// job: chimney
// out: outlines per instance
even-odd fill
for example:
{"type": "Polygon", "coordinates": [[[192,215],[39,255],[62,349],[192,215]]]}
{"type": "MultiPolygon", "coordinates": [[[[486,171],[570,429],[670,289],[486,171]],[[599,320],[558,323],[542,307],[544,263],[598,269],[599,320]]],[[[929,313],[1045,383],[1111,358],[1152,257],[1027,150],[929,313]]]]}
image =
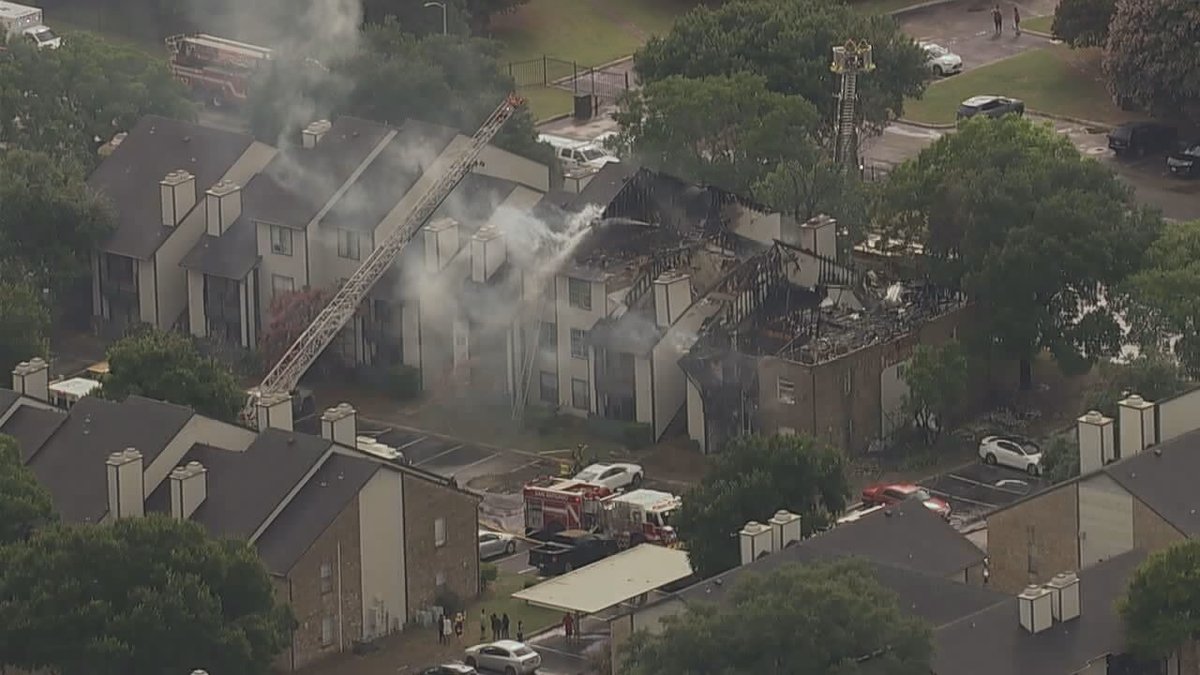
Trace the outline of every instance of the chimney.
{"type": "Polygon", "coordinates": [[[145,495],[144,488],[143,461],[142,454],[134,448],[128,448],[124,451],[111,453],[106,462],[107,468],[107,489],[109,514],[114,519],[118,519],[143,516],[145,495]]]}
{"type": "Polygon", "coordinates": [[[168,173],[160,183],[160,195],[162,218],[162,225],[170,227],[176,226],[195,205],[197,200],[195,177],[185,170],[178,170],[168,173]]]}
{"type": "Polygon", "coordinates": [[[837,243],[837,221],[826,215],[819,215],[799,225],[799,247],[823,257],[835,260],[838,258],[837,243]]]}
{"type": "Polygon", "coordinates": [[[773,552],[772,543],[772,528],[754,521],[749,521],[739,534],[742,565],[753,562],[763,556],[773,552]]]}
{"type": "Polygon", "coordinates": [[[1078,437],[1080,460],[1080,474],[1086,474],[1101,468],[1115,457],[1113,420],[1093,410],[1078,419],[1078,437]]]}
{"type": "Polygon", "coordinates": [[[443,270],[457,252],[459,247],[458,230],[458,223],[450,218],[441,218],[425,226],[424,231],[426,266],[428,271],[435,272],[443,270]]]}
{"type": "Polygon", "coordinates": [[[1053,619],[1060,622],[1070,621],[1079,617],[1080,613],[1080,603],[1079,580],[1076,574],[1072,572],[1064,572],[1056,575],[1045,586],[1051,592],[1052,613],[1053,619]]]}
{"type": "Polygon", "coordinates": [[[169,474],[172,517],[182,520],[189,519],[195,511],[204,501],[207,495],[207,470],[198,462],[194,461],[176,468],[169,474]]]}
{"type": "Polygon", "coordinates": [[[1018,596],[1020,625],[1027,631],[1034,634],[1038,633],[1048,628],[1053,624],[1051,591],[1040,586],[1030,585],[1018,596]]]}
{"type": "Polygon", "coordinates": [[[302,147],[306,149],[310,149],[314,148],[327,132],[331,129],[332,125],[329,120],[318,120],[309,124],[302,132],[302,147]]]}
{"type": "Polygon", "coordinates": [[[344,402],[335,407],[325,410],[321,417],[321,433],[324,438],[334,443],[352,448],[357,447],[356,439],[357,435],[357,417],[356,410],[348,403],[344,402]]]}
{"type": "Polygon", "coordinates": [[[49,368],[48,363],[38,356],[28,361],[19,363],[12,372],[13,389],[16,393],[21,394],[30,398],[45,402],[49,402],[49,368]]]}
{"type": "Polygon", "coordinates": [[[774,551],[780,551],[801,539],[801,517],[786,510],[778,510],[769,521],[772,531],[772,546],[774,551]]]}
{"type": "Polygon", "coordinates": [[[654,282],[654,305],[657,325],[664,328],[673,325],[690,305],[692,301],[690,275],[674,271],[668,271],[659,276],[654,282]]]}
{"type": "Polygon", "coordinates": [[[285,393],[261,394],[256,401],[256,415],[259,431],[264,431],[269,428],[291,431],[293,430],[292,399],[291,395],[285,393]]]}
{"type": "Polygon", "coordinates": [[[215,237],[223,234],[240,215],[242,206],[241,187],[231,181],[221,180],[206,191],[206,204],[207,234],[215,237]]]}
{"type": "Polygon", "coordinates": [[[477,283],[486,283],[506,260],[506,245],[498,229],[490,225],[482,228],[476,232],[471,241],[472,280],[477,283]]]}
{"type": "Polygon", "coordinates": [[[1137,394],[1133,394],[1119,402],[1120,453],[1122,457],[1129,457],[1139,453],[1155,443],[1156,439],[1155,418],[1155,404],[1147,401],[1137,394]]]}

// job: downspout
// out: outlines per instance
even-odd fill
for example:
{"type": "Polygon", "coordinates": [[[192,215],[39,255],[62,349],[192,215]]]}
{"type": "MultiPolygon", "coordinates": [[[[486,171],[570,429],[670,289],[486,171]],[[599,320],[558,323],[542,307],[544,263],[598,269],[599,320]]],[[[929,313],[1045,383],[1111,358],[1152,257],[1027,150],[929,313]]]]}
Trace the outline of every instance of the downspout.
{"type": "Polygon", "coordinates": [[[338,634],[339,652],[344,652],[344,611],[343,592],[342,569],[342,547],[340,539],[337,544],[336,555],[336,560],[338,572],[337,577],[338,590],[337,591],[338,613],[338,634]]]}
{"type": "Polygon", "coordinates": [[[160,310],[158,277],[157,272],[157,251],[152,256],[152,273],[154,289],[154,323],[157,328],[164,329],[160,325],[161,319],[160,310]]]}

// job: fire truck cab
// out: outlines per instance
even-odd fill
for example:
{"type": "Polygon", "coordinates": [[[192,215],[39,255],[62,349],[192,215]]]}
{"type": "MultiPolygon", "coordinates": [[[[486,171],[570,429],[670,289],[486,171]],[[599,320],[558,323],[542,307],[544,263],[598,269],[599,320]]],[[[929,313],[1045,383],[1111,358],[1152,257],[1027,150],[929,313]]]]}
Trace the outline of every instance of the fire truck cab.
{"type": "Polygon", "coordinates": [[[527,483],[523,490],[526,532],[527,536],[549,536],[563,530],[594,530],[602,525],[604,499],[613,493],[608,488],[592,485],[583,481],[550,477],[543,477],[527,483]]]}
{"type": "Polygon", "coordinates": [[[205,34],[174,35],[165,40],[171,56],[170,69],[176,78],[214,106],[241,102],[246,99],[249,82],[257,70],[274,57],[271,49],[205,34]]]}
{"type": "Polygon", "coordinates": [[[638,489],[607,499],[605,507],[605,529],[628,545],[635,545],[646,542],[670,546],[677,543],[677,535],[670,519],[682,504],[681,498],[673,494],[661,491],[646,489],[638,489]]]}

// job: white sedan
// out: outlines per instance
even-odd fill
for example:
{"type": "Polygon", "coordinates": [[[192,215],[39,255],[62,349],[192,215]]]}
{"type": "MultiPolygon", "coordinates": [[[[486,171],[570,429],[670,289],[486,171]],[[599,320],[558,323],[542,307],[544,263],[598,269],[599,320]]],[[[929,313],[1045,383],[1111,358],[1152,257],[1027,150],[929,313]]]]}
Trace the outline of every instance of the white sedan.
{"type": "Polygon", "coordinates": [[[615,490],[640,487],[645,472],[640,465],[628,463],[615,463],[611,464],[597,463],[589,466],[580,471],[574,478],[581,481],[615,490]]]}
{"type": "Polygon", "coordinates": [[[986,464],[1006,466],[1023,471],[1031,475],[1035,476],[1040,474],[1041,451],[1036,445],[1021,442],[1015,439],[1001,436],[988,436],[981,439],[979,447],[979,455],[986,464]]]}
{"type": "Polygon", "coordinates": [[[917,44],[925,52],[927,65],[934,74],[939,77],[961,72],[963,68],[963,62],[960,56],[937,44],[929,42],[921,42],[917,44]]]}
{"type": "Polygon", "coordinates": [[[541,664],[540,655],[523,643],[513,640],[502,640],[478,645],[466,649],[464,661],[470,667],[513,675],[528,675],[534,673],[541,664]]]}

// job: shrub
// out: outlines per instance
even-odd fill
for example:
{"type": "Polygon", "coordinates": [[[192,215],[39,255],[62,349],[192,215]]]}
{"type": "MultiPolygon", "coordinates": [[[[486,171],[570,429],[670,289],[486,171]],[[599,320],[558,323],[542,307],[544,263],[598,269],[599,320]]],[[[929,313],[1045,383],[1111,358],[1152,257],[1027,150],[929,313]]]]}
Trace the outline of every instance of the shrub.
{"type": "Polygon", "coordinates": [[[490,563],[483,563],[480,567],[480,585],[481,591],[486,590],[491,583],[495,582],[499,575],[498,567],[494,564],[490,563]]]}

